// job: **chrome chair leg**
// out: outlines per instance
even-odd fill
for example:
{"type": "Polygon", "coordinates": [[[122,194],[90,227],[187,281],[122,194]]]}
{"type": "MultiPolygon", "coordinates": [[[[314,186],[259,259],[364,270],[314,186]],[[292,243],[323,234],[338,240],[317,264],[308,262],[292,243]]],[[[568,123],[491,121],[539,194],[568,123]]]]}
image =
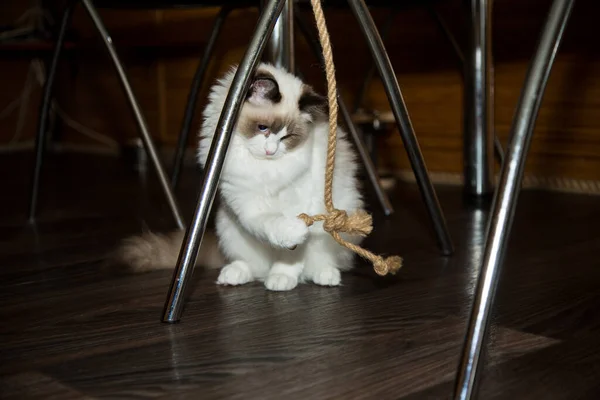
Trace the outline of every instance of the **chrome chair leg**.
{"type": "Polygon", "coordinates": [[[183,118],[173,163],[171,174],[171,187],[175,190],[178,184],[184,160],[186,147],[189,141],[190,128],[194,118],[198,94],[200,90],[213,53],[214,48],[227,17],[231,10],[229,7],[222,7],[216,17],[203,56],[195,72],[190,89],[183,118]]]}
{"type": "MultiPolygon", "coordinates": [[[[356,113],[361,108],[369,86],[371,82],[376,71],[376,65],[372,62],[363,80],[354,104],[353,108],[353,112],[356,113]]],[[[384,24],[381,30],[381,34],[382,42],[386,42],[385,41],[391,30],[394,21],[399,11],[395,8],[392,8],[384,23],[384,24]]]]}
{"type": "Polygon", "coordinates": [[[266,54],[266,59],[271,63],[277,67],[284,68],[294,75],[296,67],[295,62],[294,37],[294,0],[287,0],[284,5],[281,13],[275,25],[268,44],[266,54]]]}
{"type": "Polygon", "coordinates": [[[30,224],[34,222],[37,214],[37,207],[43,162],[47,143],[48,118],[52,100],[52,94],[58,65],[65,39],[66,32],[71,20],[72,15],[75,2],[69,0],[65,7],[62,17],[50,65],[44,87],[41,105],[39,115],[38,126],[35,143],[35,158],[32,178],[30,198],[28,216],[30,224]]]}
{"type": "Polygon", "coordinates": [[[132,108],[141,133],[141,138],[159,179],[163,191],[168,203],[175,222],[179,229],[184,229],[185,225],[180,210],[169,182],[168,178],[148,129],[147,124],[139,105],[136,99],[124,69],[119,59],[111,37],[105,27],[96,9],[93,4],[92,0],[81,0],[85,8],[102,38],[109,53],[120,79],[130,105],[132,108]]]}
{"type": "Polygon", "coordinates": [[[264,6],[255,31],[244,56],[236,72],[228,94],[213,138],[204,170],[202,183],[193,220],[186,232],[163,312],[162,322],[174,323],[179,321],[183,311],[185,288],[192,275],[195,263],[205,230],[225,159],[229,142],[249,85],[251,76],[257,65],[278,17],[281,13],[286,0],[269,0],[264,6]]]}
{"type": "Polygon", "coordinates": [[[575,0],[554,0],[550,10],[535,53],[529,68],[513,122],[510,139],[501,174],[498,188],[495,194],[488,224],[486,242],[482,260],[482,265],[474,295],[472,308],[455,384],[454,399],[466,400],[474,397],[478,373],[481,368],[482,353],[499,276],[506,251],[524,172],[526,159],[538,113],[549,76],[575,0]]]}
{"type": "MultiPolygon", "coordinates": [[[[352,120],[351,115],[342,97],[338,93],[338,103],[340,114],[351,136],[358,151],[359,155],[367,173],[368,178],[374,190],[385,215],[388,216],[393,214],[394,210],[386,193],[380,183],[376,168],[367,149],[367,147],[352,120]]],[[[316,58],[324,64],[323,58],[319,42],[315,36],[311,31],[297,10],[295,16],[295,20],[301,33],[302,33],[316,58]]]]}
{"type": "Polygon", "coordinates": [[[493,190],[494,167],[493,132],[493,71],[491,45],[491,22],[492,0],[467,0],[470,6],[469,15],[471,21],[469,35],[469,44],[466,56],[464,103],[464,181],[466,193],[476,196],[484,196],[490,194],[493,190]]]}
{"type": "Polygon", "coordinates": [[[364,0],[347,0],[367,42],[381,77],[405,147],[420,190],[434,228],[439,244],[444,255],[451,255],[454,250],[445,219],[432,184],[430,180],[425,162],[421,153],[417,139],[392,66],[373,20],[366,5],[364,0]]]}
{"type": "Polygon", "coordinates": [[[373,188],[385,215],[390,216],[394,211],[393,207],[385,191],[381,185],[377,171],[365,144],[354,123],[344,101],[338,93],[338,105],[340,113],[357,149],[363,165],[367,173],[368,178],[373,188]]]}
{"type": "Polygon", "coordinates": [[[494,135],[494,140],[493,144],[494,148],[494,153],[496,158],[500,164],[501,165],[503,164],[504,160],[504,150],[500,141],[497,135],[494,135]]]}

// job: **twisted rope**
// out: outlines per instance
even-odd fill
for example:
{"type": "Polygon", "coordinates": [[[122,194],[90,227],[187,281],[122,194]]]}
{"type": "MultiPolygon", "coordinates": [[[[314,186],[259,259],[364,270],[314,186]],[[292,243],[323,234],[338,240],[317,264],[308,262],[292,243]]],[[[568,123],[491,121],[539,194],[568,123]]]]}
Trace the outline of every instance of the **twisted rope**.
{"type": "Polygon", "coordinates": [[[327,83],[328,87],[329,119],[329,131],[325,178],[325,188],[324,199],[327,213],[310,216],[304,213],[297,216],[309,226],[318,221],[324,221],[323,229],[331,235],[337,243],[349,249],[372,263],[376,273],[383,276],[389,273],[393,274],[402,267],[402,258],[397,256],[383,258],[343,239],[340,233],[346,233],[350,235],[367,236],[372,230],[372,217],[367,212],[360,210],[350,215],[345,211],[334,208],[332,191],[334,172],[337,137],[337,123],[338,115],[337,90],[335,76],[335,71],[329,35],[326,25],[324,14],[321,5],[321,0],[310,0],[314,14],[324,58],[327,83]]]}

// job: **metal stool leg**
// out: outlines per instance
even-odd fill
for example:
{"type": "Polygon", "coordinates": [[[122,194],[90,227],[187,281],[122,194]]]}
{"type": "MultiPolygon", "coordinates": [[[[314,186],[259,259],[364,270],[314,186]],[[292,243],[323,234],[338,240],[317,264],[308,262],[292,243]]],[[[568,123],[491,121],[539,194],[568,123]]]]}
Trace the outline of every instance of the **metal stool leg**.
{"type": "MultiPolygon", "coordinates": [[[[271,63],[277,67],[284,68],[294,75],[296,66],[295,63],[294,38],[293,29],[294,21],[294,0],[289,0],[285,2],[284,7],[276,23],[272,33],[265,53],[267,61],[271,63]]],[[[262,0],[263,4],[266,1],[262,0]]]]}
{"type": "Polygon", "coordinates": [[[213,138],[204,170],[202,184],[194,216],[191,224],[186,233],[168,294],[162,318],[163,322],[174,323],[180,320],[183,308],[185,288],[191,277],[205,230],[229,144],[238,115],[248,89],[250,77],[257,65],[278,17],[281,13],[283,7],[286,0],[269,0],[265,5],[258,22],[256,29],[245,54],[237,70],[228,94],[213,138]]]}
{"type": "MultiPolygon", "coordinates": [[[[388,197],[380,183],[376,168],[370,156],[366,146],[353,121],[345,103],[338,92],[338,103],[340,114],[353,140],[366,171],[370,182],[373,188],[386,217],[393,214],[394,210],[388,197]]],[[[296,12],[295,20],[301,32],[304,36],[316,57],[324,64],[319,42],[310,30],[299,12],[296,12]]]]}
{"type": "Polygon", "coordinates": [[[66,31],[69,25],[75,3],[70,0],[67,4],[62,16],[53,54],[44,87],[42,102],[40,106],[38,126],[35,143],[35,158],[32,179],[28,217],[30,222],[34,222],[36,216],[40,182],[42,166],[47,142],[48,117],[51,105],[53,88],[55,81],[56,71],[65,39],[66,31]]]}
{"type": "Polygon", "coordinates": [[[504,151],[501,143],[498,137],[499,136],[494,135],[494,140],[493,144],[494,148],[494,153],[496,158],[500,164],[501,165],[503,164],[504,160],[504,151]]]}
{"type": "Polygon", "coordinates": [[[171,185],[174,190],[177,187],[184,159],[185,152],[189,139],[190,128],[194,117],[198,94],[204,80],[204,77],[210,61],[216,43],[225,21],[231,9],[227,7],[223,7],[217,15],[205,50],[202,58],[195,72],[188,97],[184,115],[174,158],[171,176],[171,185]]]}
{"type": "Polygon", "coordinates": [[[124,69],[119,59],[111,37],[105,27],[91,0],[81,0],[84,6],[101,36],[109,53],[120,79],[131,107],[132,107],[136,120],[141,132],[141,138],[148,154],[157,174],[162,188],[176,223],[179,229],[184,229],[184,222],[176,200],[170,185],[168,178],[148,129],[147,124],[131,87],[124,69]]]}
{"type": "MultiPolygon", "coordinates": [[[[376,71],[376,65],[372,62],[362,83],[357,96],[354,103],[353,112],[355,113],[359,110],[363,102],[367,92],[369,86],[376,71]]],[[[387,18],[381,31],[381,37],[383,43],[389,34],[392,27],[397,14],[399,10],[392,8],[387,18]]]]}
{"type": "Polygon", "coordinates": [[[358,151],[359,155],[367,173],[369,179],[385,215],[389,216],[393,214],[394,210],[388,197],[380,183],[378,174],[375,166],[370,156],[366,146],[354,123],[348,110],[344,102],[338,92],[338,105],[340,113],[358,151]]]}
{"type": "Polygon", "coordinates": [[[524,172],[526,159],[538,113],[551,69],[575,0],[554,0],[541,35],[536,52],[531,63],[513,122],[510,140],[497,191],[495,194],[489,222],[485,247],[482,259],[482,266],[474,295],[473,304],[455,386],[454,399],[472,399],[475,394],[475,388],[482,351],[501,266],[505,255],[524,172]]]}
{"type": "Polygon", "coordinates": [[[466,192],[471,195],[482,196],[490,194],[493,190],[492,180],[494,175],[493,152],[493,71],[491,47],[491,18],[492,0],[469,0],[471,25],[469,35],[469,50],[466,57],[466,64],[464,114],[464,179],[466,192]]]}
{"type": "Polygon", "coordinates": [[[381,77],[405,147],[420,190],[430,216],[439,244],[444,255],[450,255],[454,251],[452,242],[446,224],[445,218],[440,206],[434,189],[431,183],[424,160],[422,155],[392,66],[368,9],[363,0],[347,0],[367,41],[381,77]]]}

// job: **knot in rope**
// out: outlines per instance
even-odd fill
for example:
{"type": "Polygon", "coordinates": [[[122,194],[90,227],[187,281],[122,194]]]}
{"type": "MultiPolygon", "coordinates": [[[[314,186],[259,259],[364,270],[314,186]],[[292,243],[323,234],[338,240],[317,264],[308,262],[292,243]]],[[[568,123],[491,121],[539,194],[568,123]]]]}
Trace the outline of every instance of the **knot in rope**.
{"type": "Polygon", "coordinates": [[[329,214],[319,214],[314,216],[310,216],[306,214],[301,214],[297,217],[305,222],[307,226],[312,226],[314,222],[320,221],[324,221],[323,228],[327,233],[347,233],[351,235],[366,236],[372,231],[372,216],[362,210],[360,210],[353,214],[348,215],[346,211],[337,209],[333,209],[329,214]]]}
{"type": "Polygon", "coordinates": [[[338,232],[346,232],[348,227],[347,226],[349,220],[347,212],[343,210],[335,209],[327,215],[323,225],[324,230],[329,233],[337,231],[338,232]]]}
{"type": "Polygon", "coordinates": [[[391,256],[384,259],[383,257],[377,255],[377,259],[373,261],[373,266],[376,273],[381,276],[385,276],[389,273],[394,274],[402,267],[402,258],[398,256],[391,256]]]}

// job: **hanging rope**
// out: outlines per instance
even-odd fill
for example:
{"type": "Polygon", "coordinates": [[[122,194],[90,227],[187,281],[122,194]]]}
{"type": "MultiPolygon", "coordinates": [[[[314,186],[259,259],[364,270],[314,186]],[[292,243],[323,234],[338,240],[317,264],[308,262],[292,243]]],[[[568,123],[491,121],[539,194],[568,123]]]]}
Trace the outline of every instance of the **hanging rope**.
{"type": "Polygon", "coordinates": [[[398,256],[393,256],[385,258],[370,252],[357,245],[346,241],[341,237],[341,233],[352,235],[367,236],[372,230],[372,217],[365,210],[360,210],[350,215],[345,211],[334,208],[332,189],[333,183],[337,135],[338,106],[337,101],[337,92],[335,76],[335,71],[329,35],[327,29],[324,15],[321,5],[321,0],[310,0],[314,14],[324,58],[328,91],[329,115],[329,131],[327,157],[325,177],[325,192],[324,197],[327,214],[320,214],[312,216],[302,214],[298,216],[309,226],[318,221],[324,221],[323,228],[341,245],[351,250],[372,263],[376,273],[382,276],[389,273],[393,274],[402,267],[402,258],[398,256]]]}

